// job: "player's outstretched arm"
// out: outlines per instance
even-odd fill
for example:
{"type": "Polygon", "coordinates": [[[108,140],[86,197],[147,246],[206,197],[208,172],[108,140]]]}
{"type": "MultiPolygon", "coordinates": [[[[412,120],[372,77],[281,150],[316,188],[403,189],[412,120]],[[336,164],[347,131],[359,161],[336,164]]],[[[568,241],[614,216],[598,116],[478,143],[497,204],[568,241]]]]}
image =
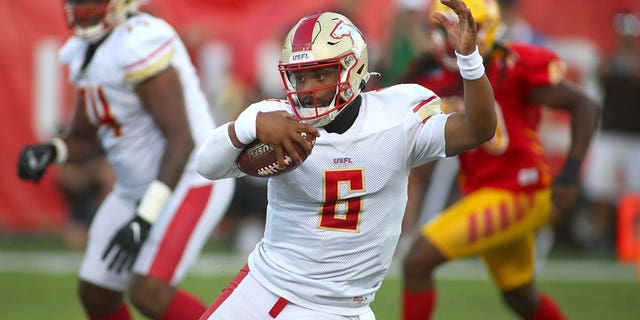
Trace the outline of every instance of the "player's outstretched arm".
{"type": "Polygon", "coordinates": [[[433,16],[446,31],[450,42],[456,52],[458,66],[463,79],[465,113],[455,113],[450,116],[445,128],[446,152],[447,156],[455,155],[476,147],[492,138],[495,133],[496,121],[493,90],[484,72],[483,60],[480,54],[476,43],[477,31],[476,23],[470,11],[461,0],[440,0],[442,4],[446,5],[454,11],[455,15],[445,15],[441,13],[437,13],[433,16]]]}

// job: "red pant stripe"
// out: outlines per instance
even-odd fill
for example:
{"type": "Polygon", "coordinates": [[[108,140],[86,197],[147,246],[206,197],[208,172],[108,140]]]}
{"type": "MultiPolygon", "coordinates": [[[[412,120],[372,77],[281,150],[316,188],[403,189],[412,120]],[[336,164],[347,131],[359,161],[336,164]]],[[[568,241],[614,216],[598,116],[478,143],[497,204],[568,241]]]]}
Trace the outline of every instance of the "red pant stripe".
{"type": "Polygon", "coordinates": [[[170,281],[174,274],[177,266],[181,259],[190,237],[199,221],[209,200],[214,185],[210,184],[208,185],[190,189],[182,202],[165,233],[150,269],[150,274],[160,279],[170,281]]]}
{"type": "Polygon", "coordinates": [[[200,320],[205,320],[209,318],[222,304],[233,292],[246,276],[248,275],[249,271],[248,265],[245,265],[234,278],[213,303],[211,306],[210,305],[202,316],[201,314],[200,320]]]}
{"type": "Polygon", "coordinates": [[[272,318],[276,318],[288,303],[288,301],[284,298],[280,297],[276,302],[269,312],[269,314],[272,318]]]}

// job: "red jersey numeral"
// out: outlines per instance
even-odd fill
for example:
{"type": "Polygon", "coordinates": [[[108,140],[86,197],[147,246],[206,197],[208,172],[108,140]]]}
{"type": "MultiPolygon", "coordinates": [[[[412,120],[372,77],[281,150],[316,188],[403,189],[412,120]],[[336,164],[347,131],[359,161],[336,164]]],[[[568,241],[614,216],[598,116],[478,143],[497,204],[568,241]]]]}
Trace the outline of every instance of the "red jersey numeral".
{"type": "Polygon", "coordinates": [[[85,103],[88,113],[91,113],[101,127],[103,125],[113,128],[115,136],[122,136],[122,129],[120,124],[113,115],[109,104],[101,87],[85,87],[80,89],[80,94],[85,103]]]}
{"type": "Polygon", "coordinates": [[[345,199],[344,195],[341,195],[341,191],[345,190],[346,194],[364,191],[364,174],[362,169],[350,169],[346,170],[338,169],[340,170],[324,171],[324,178],[323,191],[324,203],[321,209],[319,228],[343,231],[359,232],[360,220],[362,209],[362,198],[358,196],[353,198],[345,199]]]}

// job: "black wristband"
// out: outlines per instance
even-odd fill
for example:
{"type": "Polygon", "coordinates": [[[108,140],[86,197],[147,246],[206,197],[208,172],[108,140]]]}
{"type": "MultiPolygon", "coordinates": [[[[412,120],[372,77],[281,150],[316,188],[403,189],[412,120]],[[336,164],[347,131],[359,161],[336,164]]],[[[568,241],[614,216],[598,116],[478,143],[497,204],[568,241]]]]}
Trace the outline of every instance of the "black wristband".
{"type": "Polygon", "coordinates": [[[571,159],[572,158],[567,158],[564,166],[562,170],[555,180],[554,185],[560,184],[564,185],[577,183],[579,179],[581,163],[581,160],[571,159]]]}

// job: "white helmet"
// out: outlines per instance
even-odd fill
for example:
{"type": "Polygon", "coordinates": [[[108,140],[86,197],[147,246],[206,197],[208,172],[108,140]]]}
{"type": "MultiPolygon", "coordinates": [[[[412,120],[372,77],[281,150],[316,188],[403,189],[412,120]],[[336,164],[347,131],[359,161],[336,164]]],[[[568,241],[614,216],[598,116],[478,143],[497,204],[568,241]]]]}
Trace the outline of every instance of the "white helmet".
{"type": "Polygon", "coordinates": [[[343,15],[331,12],[325,12],[304,17],[292,28],[286,39],[278,67],[284,83],[286,95],[299,119],[315,126],[321,127],[332,121],[342,109],[356,98],[361,92],[369,78],[367,67],[368,62],[367,47],[362,34],[354,24],[343,15]],[[332,86],[310,90],[296,91],[295,82],[291,72],[319,67],[334,66],[338,67],[338,82],[332,86]],[[327,106],[319,106],[316,102],[316,92],[332,87],[336,87],[336,93],[331,103],[327,106]],[[313,95],[314,107],[305,107],[300,101],[298,94],[313,95]]]}
{"type": "Polygon", "coordinates": [[[66,0],[65,9],[65,13],[69,27],[74,28],[74,35],[90,41],[99,39],[113,28],[127,19],[129,15],[137,10],[140,4],[139,0],[104,0],[100,1],[72,0],[66,0]]]}

